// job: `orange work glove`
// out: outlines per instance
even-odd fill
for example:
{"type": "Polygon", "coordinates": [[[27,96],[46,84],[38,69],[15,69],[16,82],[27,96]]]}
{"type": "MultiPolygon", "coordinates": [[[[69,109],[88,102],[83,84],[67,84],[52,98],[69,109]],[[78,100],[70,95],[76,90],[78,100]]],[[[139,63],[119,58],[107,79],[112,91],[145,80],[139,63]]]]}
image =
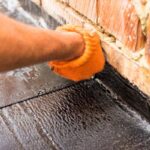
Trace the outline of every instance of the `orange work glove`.
{"type": "Polygon", "coordinates": [[[47,64],[51,67],[52,67],[54,72],[60,75],[65,78],[75,81],[78,81],[88,79],[92,77],[95,74],[99,72],[104,68],[105,60],[100,43],[99,37],[96,33],[92,33],[89,31],[81,27],[69,25],[65,25],[60,27],[59,26],[58,30],[62,30],[72,32],[76,32],[82,35],[83,38],[85,43],[85,49],[83,55],[73,60],[67,61],[52,61],[47,64]]]}

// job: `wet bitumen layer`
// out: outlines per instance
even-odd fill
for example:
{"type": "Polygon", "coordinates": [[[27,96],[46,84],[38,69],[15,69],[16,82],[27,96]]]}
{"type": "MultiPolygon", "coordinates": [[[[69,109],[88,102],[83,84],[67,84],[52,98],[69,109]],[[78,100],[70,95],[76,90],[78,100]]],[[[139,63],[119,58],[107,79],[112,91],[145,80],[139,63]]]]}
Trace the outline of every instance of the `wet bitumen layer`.
{"type": "MultiPolygon", "coordinates": [[[[150,126],[149,121],[150,119],[149,98],[132,85],[126,80],[121,77],[109,64],[106,64],[104,71],[98,74],[92,79],[75,83],[60,77],[51,72],[51,71],[45,63],[0,74],[0,150],[20,150],[25,149],[30,150],[62,150],[142,150],[150,150],[150,126]]],[[[49,16],[43,11],[32,3],[25,0],[20,0],[21,4],[16,0],[0,0],[0,10],[4,13],[10,16],[26,23],[45,28],[51,28],[53,29],[59,25],[53,18],[49,16]]]]}

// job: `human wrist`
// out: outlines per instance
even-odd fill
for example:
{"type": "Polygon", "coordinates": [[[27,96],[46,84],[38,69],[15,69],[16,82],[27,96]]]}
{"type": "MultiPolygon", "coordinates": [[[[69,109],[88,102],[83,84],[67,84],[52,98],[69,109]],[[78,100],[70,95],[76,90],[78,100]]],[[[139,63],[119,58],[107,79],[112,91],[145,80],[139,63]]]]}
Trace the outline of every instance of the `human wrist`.
{"type": "Polygon", "coordinates": [[[58,60],[71,60],[81,56],[83,54],[85,47],[84,41],[82,36],[79,33],[73,32],[57,31],[59,32],[59,36],[60,40],[63,44],[62,49],[60,53],[62,53],[62,55],[61,55],[62,57],[58,60]]]}

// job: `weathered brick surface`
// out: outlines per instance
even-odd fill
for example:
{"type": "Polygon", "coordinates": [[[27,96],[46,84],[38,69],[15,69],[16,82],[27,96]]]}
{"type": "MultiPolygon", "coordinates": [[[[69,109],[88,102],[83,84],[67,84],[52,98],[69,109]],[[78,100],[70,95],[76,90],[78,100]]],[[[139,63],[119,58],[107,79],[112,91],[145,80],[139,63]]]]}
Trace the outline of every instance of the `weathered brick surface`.
{"type": "Polygon", "coordinates": [[[99,23],[105,30],[113,35],[125,45],[125,46],[134,51],[138,50],[144,46],[144,36],[142,32],[140,20],[138,17],[133,4],[132,4],[130,0],[109,0],[111,1],[105,0],[99,0],[98,9],[98,19],[99,23]]]}
{"type": "Polygon", "coordinates": [[[69,0],[69,5],[83,15],[87,17],[92,20],[92,21],[96,23],[97,16],[96,11],[97,4],[97,0],[81,0],[83,1],[77,0],[69,0]]]}
{"type": "Polygon", "coordinates": [[[150,64],[150,15],[147,22],[147,39],[145,48],[145,52],[148,63],[150,64]]]}
{"type": "Polygon", "coordinates": [[[110,33],[113,35],[131,50],[136,51],[143,47],[144,45],[144,36],[142,32],[140,21],[135,10],[134,5],[130,2],[132,1],[127,0],[121,1],[123,0],[109,0],[111,1],[105,0],[82,0],[84,1],[76,0],[70,0],[69,3],[70,6],[81,13],[82,14],[90,19],[94,22],[97,23],[105,29],[105,31],[110,33]]]}
{"type": "MultiPolygon", "coordinates": [[[[125,1],[117,0],[109,0],[111,1],[105,0],[81,0],[83,1],[77,0],[57,0],[57,2],[63,2],[68,5],[76,11],[82,15],[86,17],[92,21],[94,23],[103,27],[106,32],[116,37],[116,39],[120,41],[123,44],[130,50],[135,51],[139,50],[144,47],[145,42],[145,38],[143,33],[142,30],[140,19],[139,20],[138,14],[133,4],[130,0],[123,0],[125,1]]],[[[34,0],[32,0],[38,4],[41,1],[43,6],[48,12],[52,10],[49,9],[55,9],[51,7],[55,7],[53,3],[54,0],[34,0]]],[[[55,11],[61,11],[57,9],[52,12],[55,13],[55,11]]],[[[66,17],[68,16],[63,16],[66,17]]]]}

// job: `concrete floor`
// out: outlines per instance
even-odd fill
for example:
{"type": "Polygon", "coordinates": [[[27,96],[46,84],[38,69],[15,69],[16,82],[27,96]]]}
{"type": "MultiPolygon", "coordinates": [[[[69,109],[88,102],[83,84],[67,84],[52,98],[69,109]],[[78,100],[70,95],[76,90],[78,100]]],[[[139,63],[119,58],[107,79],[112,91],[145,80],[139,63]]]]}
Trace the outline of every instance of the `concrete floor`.
{"type": "MultiPolygon", "coordinates": [[[[150,99],[141,93],[124,79],[107,64],[104,71],[100,74],[97,74],[94,79],[89,80],[76,83],[66,80],[52,73],[45,63],[44,64],[28,67],[0,74],[0,150],[20,150],[24,149],[29,150],[49,150],[102,150],[150,150],[150,125],[148,121],[150,116],[148,101],[150,99]]],[[[22,8],[17,0],[0,0],[0,8],[2,12],[24,22],[38,26],[55,28],[58,24],[55,20],[48,16],[39,9],[30,3],[20,0],[22,5],[24,5],[26,10],[35,10],[31,13],[29,13],[22,8]],[[45,19],[37,16],[42,14],[45,19]]]]}

